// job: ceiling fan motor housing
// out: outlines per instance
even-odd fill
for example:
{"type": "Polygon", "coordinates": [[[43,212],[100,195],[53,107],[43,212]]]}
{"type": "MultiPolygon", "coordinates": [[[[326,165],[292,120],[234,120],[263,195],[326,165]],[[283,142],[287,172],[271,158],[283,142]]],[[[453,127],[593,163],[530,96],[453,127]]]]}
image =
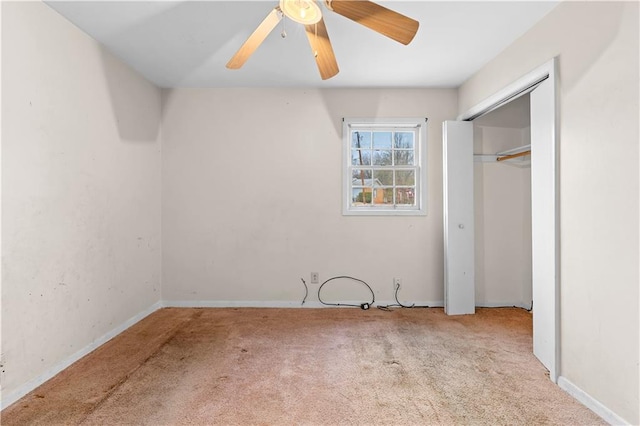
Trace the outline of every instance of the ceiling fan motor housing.
{"type": "Polygon", "coordinates": [[[279,7],[283,14],[294,21],[305,25],[316,24],[322,17],[322,13],[315,0],[280,0],[279,7]]]}

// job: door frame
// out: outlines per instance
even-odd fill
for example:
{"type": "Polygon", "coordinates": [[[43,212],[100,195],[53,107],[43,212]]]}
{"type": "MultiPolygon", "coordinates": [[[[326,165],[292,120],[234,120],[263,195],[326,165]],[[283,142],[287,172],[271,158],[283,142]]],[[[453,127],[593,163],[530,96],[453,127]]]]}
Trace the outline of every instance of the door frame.
{"type": "MultiPolygon", "coordinates": [[[[546,285],[554,288],[546,288],[543,293],[549,297],[548,304],[554,308],[545,314],[553,316],[544,320],[552,324],[552,335],[549,339],[553,348],[553,355],[546,366],[549,370],[551,380],[555,383],[560,375],[560,249],[560,216],[559,187],[559,83],[557,76],[557,58],[552,58],[551,60],[528,73],[482,101],[457,117],[458,121],[471,121],[484,115],[532,91],[541,83],[546,80],[550,80],[552,88],[549,92],[553,99],[549,99],[549,104],[553,106],[553,123],[543,123],[552,129],[552,137],[550,150],[554,167],[552,179],[553,183],[550,189],[554,193],[550,195],[554,212],[552,223],[544,223],[544,234],[548,235],[555,241],[547,241],[555,250],[552,264],[546,273],[546,279],[539,281],[546,285]]],[[[536,208],[532,199],[532,209],[536,208]]],[[[534,326],[534,342],[536,332],[534,326]]],[[[532,121],[531,128],[536,124],[532,121]]]]}

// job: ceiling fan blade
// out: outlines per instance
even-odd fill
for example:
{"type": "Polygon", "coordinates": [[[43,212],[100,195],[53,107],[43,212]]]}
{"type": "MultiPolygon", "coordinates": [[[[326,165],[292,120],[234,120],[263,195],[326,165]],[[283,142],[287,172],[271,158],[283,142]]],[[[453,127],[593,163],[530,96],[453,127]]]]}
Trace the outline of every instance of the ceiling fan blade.
{"type": "Polygon", "coordinates": [[[419,27],[419,22],[392,10],[367,0],[325,0],[327,7],[335,12],[367,27],[377,32],[401,43],[406,45],[410,43],[414,37],[419,27]]]}
{"type": "Polygon", "coordinates": [[[249,58],[281,20],[282,15],[278,6],[272,10],[229,61],[226,65],[227,68],[232,69],[240,69],[249,58]]]}
{"type": "Polygon", "coordinates": [[[327,31],[324,21],[321,17],[320,21],[315,24],[305,25],[306,33],[322,79],[325,80],[330,78],[338,74],[339,69],[327,31]]]}

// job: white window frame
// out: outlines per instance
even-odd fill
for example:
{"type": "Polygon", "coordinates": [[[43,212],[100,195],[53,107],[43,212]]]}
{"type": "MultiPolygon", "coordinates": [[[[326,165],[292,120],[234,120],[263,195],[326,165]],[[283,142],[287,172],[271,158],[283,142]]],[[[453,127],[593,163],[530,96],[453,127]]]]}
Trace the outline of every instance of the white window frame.
{"type": "MultiPolygon", "coordinates": [[[[428,119],[423,117],[406,117],[402,118],[343,118],[343,215],[361,215],[418,216],[427,214],[427,184],[426,180],[427,172],[427,127],[428,119]],[[355,129],[369,130],[390,129],[404,129],[416,130],[415,152],[416,184],[415,192],[416,200],[416,206],[386,205],[352,206],[352,168],[359,168],[351,164],[351,131],[355,129]]],[[[395,168],[395,166],[379,166],[384,169],[395,168]]],[[[372,165],[373,169],[377,168],[372,165]]]]}

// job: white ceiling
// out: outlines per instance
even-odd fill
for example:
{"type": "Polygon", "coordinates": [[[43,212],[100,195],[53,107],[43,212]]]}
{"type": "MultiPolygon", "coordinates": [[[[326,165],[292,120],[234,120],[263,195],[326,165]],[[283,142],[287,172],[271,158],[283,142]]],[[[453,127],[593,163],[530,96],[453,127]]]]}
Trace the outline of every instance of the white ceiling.
{"type": "Polygon", "coordinates": [[[50,6],[104,45],[113,53],[157,85],[166,87],[457,87],[537,22],[560,2],[522,1],[487,2],[483,1],[382,1],[378,3],[418,20],[421,27],[410,46],[402,45],[321,7],[341,72],[331,80],[321,81],[302,26],[291,21],[286,22],[287,38],[280,37],[281,26],[277,27],[240,70],[227,70],[225,64],[278,1],[237,1],[150,1],[138,2],[116,1],[46,1],[50,6]]]}

